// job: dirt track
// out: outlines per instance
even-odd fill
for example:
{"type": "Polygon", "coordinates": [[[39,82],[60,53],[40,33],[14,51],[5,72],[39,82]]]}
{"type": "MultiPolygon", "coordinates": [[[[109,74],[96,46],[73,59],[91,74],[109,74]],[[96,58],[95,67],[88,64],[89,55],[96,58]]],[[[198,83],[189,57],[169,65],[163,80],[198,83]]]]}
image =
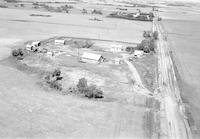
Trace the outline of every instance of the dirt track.
{"type": "MultiPolygon", "coordinates": [[[[176,78],[172,61],[169,52],[168,44],[166,40],[166,37],[161,27],[159,22],[154,21],[154,27],[159,33],[160,34],[158,43],[159,63],[159,90],[161,91],[162,101],[163,102],[166,115],[168,132],[167,133],[165,132],[168,138],[179,139],[185,139],[192,138],[188,122],[184,114],[184,106],[180,97],[180,93],[176,79],[176,78]]],[[[166,135],[163,135],[163,137],[166,136],[166,135]]]]}

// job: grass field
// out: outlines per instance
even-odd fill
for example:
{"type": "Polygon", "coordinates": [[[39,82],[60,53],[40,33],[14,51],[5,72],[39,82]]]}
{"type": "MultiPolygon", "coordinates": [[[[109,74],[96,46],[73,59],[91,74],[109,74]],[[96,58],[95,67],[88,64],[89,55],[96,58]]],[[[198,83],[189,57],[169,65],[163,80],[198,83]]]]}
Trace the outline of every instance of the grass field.
{"type": "MultiPolygon", "coordinates": [[[[56,36],[68,36],[86,38],[128,42],[136,43],[141,41],[142,37],[142,31],[150,29],[151,23],[116,19],[111,19],[107,18],[103,15],[85,15],[74,13],[67,14],[61,13],[47,12],[43,10],[34,10],[31,8],[17,8],[11,5],[11,8],[0,8],[0,43],[1,44],[0,53],[0,72],[5,74],[0,74],[1,81],[0,84],[0,107],[1,111],[0,116],[0,138],[85,138],[131,138],[129,137],[144,138],[157,137],[158,133],[156,129],[158,128],[154,115],[155,106],[153,101],[146,97],[133,92],[131,87],[133,84],[129,80],[129,72],[126,65],[117,66],[113,65],[105,65],[79,64],[76,58],[59,56],[55,61],[55,65],[48,61],[32,56],[25,58],[24,63],[16,62],[13,58],[9,57],[11,49],[15,47],[24,47],[23,42],[31,40],[41,40],[56,36]],[[46,90],[37,84],[41,81],[41,77],[38,77],[41,68],[48,70],[52,70],[58,65],[60,66],[64,77],[63,85],[68,86],[75,85],[82,76],[86,77],[89,83],[96,83],[105,93],[105,99],[96,101],[73,95],[63,95],[53,90],[46,90]],[[96,17],[104,21],[96,22],[88,19],[96,17]],[[50,17],[30,16],[31,14],[46,15],[51,15],[50,17]]],[[[106,56],[113,57],[115,54],[105,53],[106,56]]],[[[90,5],[89,8],[98,7],[98,5],[90,5]]],[[[106,6],[101,6],[101,8],[110,9],[106,6]]]]}

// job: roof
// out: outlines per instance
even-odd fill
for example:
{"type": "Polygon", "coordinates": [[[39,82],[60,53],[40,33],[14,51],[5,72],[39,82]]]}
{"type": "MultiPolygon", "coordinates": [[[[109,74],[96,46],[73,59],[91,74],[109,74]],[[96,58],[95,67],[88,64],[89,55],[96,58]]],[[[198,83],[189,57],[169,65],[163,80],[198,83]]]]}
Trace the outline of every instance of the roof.
{"type": "Polygon", "coordinates": [[[103,56],[99,54],[87,53],[83,53],[82,58],[90,59],[97,60],[97,61],[103,56]]]}
{"type": "Polygon", "coordinates": [[[123,48],[123,45],[117,44],[112,44],[111,47],[114,48],[123,48]]]}
{"type": "Polygon", "coordinates": [[[33,45],[39,44],[41,42],[39,41],[33,41],[32,44],[33,45]]]}

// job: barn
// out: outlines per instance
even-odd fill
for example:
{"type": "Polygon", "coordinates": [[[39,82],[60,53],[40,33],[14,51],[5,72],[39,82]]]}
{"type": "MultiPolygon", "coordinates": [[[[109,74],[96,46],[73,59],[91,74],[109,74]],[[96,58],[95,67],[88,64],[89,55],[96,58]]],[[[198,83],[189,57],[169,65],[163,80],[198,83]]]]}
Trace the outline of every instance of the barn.
{"type": "Polygon", "coordinates": [[[100,54],[88,53],[83,53],[82,57],[81,55],[81,60],[82,62],[91,63],[100,63],[104,62],[105,58],[101,55],[100,54]]]}

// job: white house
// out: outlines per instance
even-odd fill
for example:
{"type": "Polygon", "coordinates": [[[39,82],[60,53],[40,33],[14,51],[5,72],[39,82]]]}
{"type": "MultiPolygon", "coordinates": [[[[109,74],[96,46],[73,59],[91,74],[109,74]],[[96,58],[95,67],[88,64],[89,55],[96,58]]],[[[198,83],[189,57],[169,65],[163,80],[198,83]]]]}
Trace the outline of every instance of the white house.
{"type": "Polygon", "coordinates": [[[134,52],[134,56],[139,57],[140,57],[145,53],[143,51],[139,50],[135,50],[134,52]]]}
{"type": "Polygon", "coordinates": [[[120,52],[124,51],[124,46],[119,44],[112,44],[110,48],[110,51],[115,52],[120,52]]]}
{"type": "Polygon", "coordinates": [[[104,61],[105,59],[102,55],[98,54],[88,53],[83,53],[82,57],[81,55],[81,60],[82,62],[91,63],[100,63],[104,61]]]}

